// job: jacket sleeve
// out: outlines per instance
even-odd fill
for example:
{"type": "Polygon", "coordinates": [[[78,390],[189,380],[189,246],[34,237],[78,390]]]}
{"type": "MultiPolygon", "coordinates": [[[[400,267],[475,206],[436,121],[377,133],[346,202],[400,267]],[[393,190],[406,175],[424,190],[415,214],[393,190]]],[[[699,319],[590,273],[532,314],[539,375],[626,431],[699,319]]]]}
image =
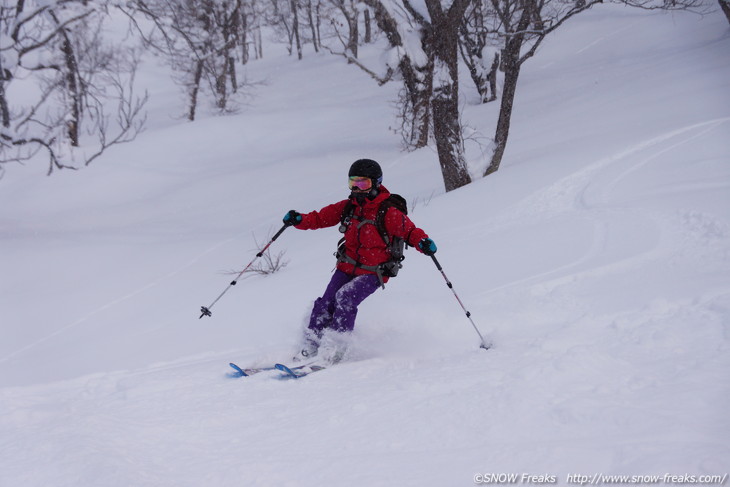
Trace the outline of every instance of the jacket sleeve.
{"type": "Polygon", "coordinates": [[[318,211],[314,211],[302,215],[302,222],[294,227],[298,229],[305,230],[310,230],[331,227],[340,223],[340,220],[346,204],[348,200],[344,200],[327,206],[318,211]]]}
{"type": "Polygon", "coordinates": [[[409,245],[418,249],[418,243],[424,238],[429,237],[423,230],[419,228],[402,212],[395,208],[390,207],[385,216],[385,228],[389,235],[393,235],[404,239],[409,245]]]}

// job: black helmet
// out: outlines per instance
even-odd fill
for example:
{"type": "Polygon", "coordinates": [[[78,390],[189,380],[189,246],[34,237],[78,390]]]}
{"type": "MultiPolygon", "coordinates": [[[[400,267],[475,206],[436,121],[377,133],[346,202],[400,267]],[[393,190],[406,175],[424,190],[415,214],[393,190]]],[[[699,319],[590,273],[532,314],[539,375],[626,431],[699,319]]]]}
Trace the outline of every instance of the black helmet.
{"type": "Polygon", "coordinates": [[[381,167],[376,161],[369,159],[359,159],[352,164],[349,171],[348,177],[357,176],[369,178],[373,180],[374,186],[378,186],[382,183],[383,173],[381,167]]]}

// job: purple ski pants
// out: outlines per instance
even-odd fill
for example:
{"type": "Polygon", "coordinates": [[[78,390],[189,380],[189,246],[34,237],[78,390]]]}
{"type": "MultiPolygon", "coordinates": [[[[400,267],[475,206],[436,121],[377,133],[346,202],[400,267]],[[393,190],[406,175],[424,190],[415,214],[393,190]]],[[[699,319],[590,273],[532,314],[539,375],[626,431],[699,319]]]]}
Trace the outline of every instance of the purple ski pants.
{"type": "Polygon", "coordinates": [[[359,304],[379,288],[380,284],[378,277],[372,274],[353,276],[336,269],[322,297],[315,300],[308,329],[321,338],[325,329],[332,329],[339,332],[348,332],[353,331],[359,304]]]}

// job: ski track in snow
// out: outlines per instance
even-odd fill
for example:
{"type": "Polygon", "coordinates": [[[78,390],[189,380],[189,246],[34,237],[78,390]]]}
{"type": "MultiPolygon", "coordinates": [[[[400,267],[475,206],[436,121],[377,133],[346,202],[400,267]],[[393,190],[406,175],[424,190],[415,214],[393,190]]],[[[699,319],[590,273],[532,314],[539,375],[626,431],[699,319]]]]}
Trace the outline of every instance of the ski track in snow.
{"type": "MultiPolygon", "coordinates": [[[[661,245],[661,240],[691,230],[685,226],[679,230],[670,231],[670,226],[676,226],[675,218],[664,211],[640,210],[633,206],[624,208],[611,202],[611,195],[619,184],[629,176],[660,157],[713,131],[730,124],[730,118],[722,118],[688,126],[668,132],[636,144],[618,153],[590,164],[586,168],[564,178],[516,205],[511,212],[493,222],[496,228],[512,225],[516,222],[537,221],[553,218],[574,212],[579,213],[578,218],[589,221],[593,227],[593,238],[587,250],[573,261],[561,266],[486,290],[482,295],[500,292],[512,288],[539,282],[543,286],[565,282],[610,272],[626,272],[650,261],[665,259],[672,253],[678,251],[671,245],[661,245]],[[639,228],[644,226],[653,227],[658,238],[640,253],[626,256],[603,264],[594,262],[605,254],[609,236],[618,234],[630,238],[630,234],[621,228],[639,228]],[[651,152],[648,156],[641,158],[642,152],[651,152]]],[[[674,191],[729,188],[730,183],[713,181],[700,185],[683,185],[674,191]]],[[[704,223],[711,226],[714,222],[704,223]]]]}
{"type": "Polygon", "coordinates": [[[580,54],[594,47],[595,46],[621,34],[621,33],[629,30],[633,27],[634,23],[633,22],[629,22],[621,28],[614,30],[616,31],[611,32],[606,35],[600,36],[580,49],[575,52],[576,54],[580,54]]]}
{"type": "MultiPolygon", "coordinates": [[[[205,255],[209,254],[222,246],[236,240],[237,236],[222,241],[205,250],[191,260],[175,270],[145,284],[141,287],[127,294],[121,296],[91,311],[87,314],[77,320],[66,325],[62,326],[53,332],[29,344],[10,353],[0,359],[0,363],[7,362],[17,356],[32,349],[37,346],[70,330],[87,321],[102,312],[111,309],[115,306],[143,293],[171,279],[200,261],[205,255]]],[[[157,326],[165,326],[172,322],[168,322],[157,326]]]]}

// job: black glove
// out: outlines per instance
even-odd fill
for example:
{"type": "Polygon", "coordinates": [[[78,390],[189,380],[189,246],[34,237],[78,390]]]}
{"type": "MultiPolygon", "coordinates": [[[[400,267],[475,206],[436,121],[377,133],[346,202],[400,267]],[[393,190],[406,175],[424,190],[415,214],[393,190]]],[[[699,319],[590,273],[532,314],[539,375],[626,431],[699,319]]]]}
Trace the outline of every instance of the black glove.
{"type": "Polygon", "coordinates": [[[302,215],[294,210],[290,210],[283,218],[283,223],[287,225],[287,226],[291,226],[296,225],[302,222],[302,215]]]}
{"type": "Polygon", "coordinates": [[[431,256],[435,254],[437,250],[437,246],[433,240],[429,238],[423,238],[418,244],[419,249],[427,256],[431,256]]]}

